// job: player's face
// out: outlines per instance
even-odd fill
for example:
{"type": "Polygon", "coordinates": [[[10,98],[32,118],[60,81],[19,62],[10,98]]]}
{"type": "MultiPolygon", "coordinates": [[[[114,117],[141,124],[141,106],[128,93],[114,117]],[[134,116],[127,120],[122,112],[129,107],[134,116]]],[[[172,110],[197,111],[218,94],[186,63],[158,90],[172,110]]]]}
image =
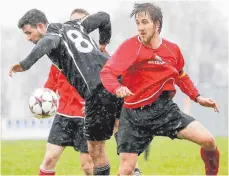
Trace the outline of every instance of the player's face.
{"type": "Polygon", "coordinates": [[[140,12],[136,14],[135,20],[137,27],[137,31],[138,29],[139,36],[141,40],[144,44],[148,44],[153,38],[156,32],[156,26],[152,20],[151,19],[148,13],[142,12],[140,12]]]}
{"type": "Polygon", "coordinates": [[[31,43],[37,44],[37,43],[43,36],[40,30],[40,27],[39,26],[35,27],[34,27],[30,25],[24,25],[22,29],[25,34],[26,34],[27,38],[27,40],[33,42],[31,43]]]}
{"type": "Polygon", "coordinates": [[[81,19],[85,17],[86,17],[86,15],[81,13],[75,13],[71,15],[70,20],[74,20],[81,19]]]}

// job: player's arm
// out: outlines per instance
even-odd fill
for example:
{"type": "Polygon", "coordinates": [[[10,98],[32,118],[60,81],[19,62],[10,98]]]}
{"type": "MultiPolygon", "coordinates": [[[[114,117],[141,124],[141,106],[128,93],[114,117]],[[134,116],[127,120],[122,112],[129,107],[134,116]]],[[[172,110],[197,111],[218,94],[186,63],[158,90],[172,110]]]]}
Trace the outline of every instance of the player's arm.
{"type": "Polygon", "coordinates": [[[182,92],[189,96],[191,100],[196,101],[196,98],[200,95],[199,92],[190,78],[185,72],[183,66],[184,68],[184,59],[182,54],[178,46],[177,47],[178,56],[177,59],[177,69],[179,72],[179,76],[177,80],[176,79],[176,84],[178,85],[182,92]]]}
{"type": "Polygon", "coordinates": [[[47,35],[41,39],[36,45],[28,56],[22,61],[18,64],[14,65],[10,70],[10,71],[9,75],[11,76],[13,72],[22,72],[27,70],[31,68],[31,66],[35,64],[40,58],[46,54],[50,53],[49,52],[57,47],[60,41],[60,37],[56,35],[47,35]]]}
{"type": "Polygon", "coordinates": [[[186,74],[183,68],[184,66],[184,59],[180,50],[178,46],[178,60],[177,69],[179,72],[179,76],[177,80],[176,79],[176,84],[178,85],[182,92],[186,94],[186,95],[190,97],[190,99],[198,103],[203,106],[208,107],[212,107],[217,112],[219,112],[218,107],[215,101],[209,98],[205,98],[201,96],[198,90],[195,86],[193,82],[190,78],[187,73],[186,74]]]}
{"type": "Polygon", "coordinates": [[[25,72],[27,70],[33,65],[43,56],[46,54],[47,54],[57,47],[60,41],[60,37],[56,35],[47,35],[41,39],[33,49],[31,53],[22,61],[21,60],[20,64],[25,72]]]}
{"type": "Polygon", "coordinates": [[[118,81],[118,77],[120,76],[133,64],[137,57],[137,53],[134,53],[138,51],[137,47],[139,47],[135,44],[132,44],[131,42],[127,40],[122,44],[120,46],[117,50],[106,63],[103,68],[100,74],[101,79],[102,83],[107,90],[112,93],[118,95],[116,96],[123,97],[128,96],[133,94],[128,88],[124,86],[118,81]]]}
{"type": "Polygon", "coordinates": [[[55,93],[57,89],[57,84],[59,72],[60,72],[56,67],[55,65],[52,65],[50,70],[48,78],[44,86],[46,88],[48,88],[54,91],[55,93]]]}
{"type": "Polygon", "coordinates": [[[89,33],[93,31],[98,28],[99,30],[99,44],[102,45],[106,45],[110,42],[111,34],[111,26],[110,15],[108,13],[104,12],[99,12],[95,14],[90,15],[80,24],[83,26],[87,33],[89,33]]]}

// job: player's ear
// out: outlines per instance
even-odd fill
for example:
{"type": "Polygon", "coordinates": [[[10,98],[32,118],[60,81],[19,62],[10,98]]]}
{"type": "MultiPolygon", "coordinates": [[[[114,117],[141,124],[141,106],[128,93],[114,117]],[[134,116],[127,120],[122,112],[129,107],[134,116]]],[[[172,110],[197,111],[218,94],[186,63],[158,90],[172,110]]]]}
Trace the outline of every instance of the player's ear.
{"type": "Polygon", "coordinates": [[[41,23],[38,23],[37,26],[37,28],[42,28],[43,27],[41,23]]]}
{"type": "Polygon", "coordinates": [[[37,26],[38,31],[39,30],[43,30],[45,27],[45,25],[41,23],[38,23],[37,26]]]}
{"type": "Polygon", "coordinates": [[[159,21],[156,21],[155,23],[155,27],[156,31],[159,31],[160,24],[159,21]]]}

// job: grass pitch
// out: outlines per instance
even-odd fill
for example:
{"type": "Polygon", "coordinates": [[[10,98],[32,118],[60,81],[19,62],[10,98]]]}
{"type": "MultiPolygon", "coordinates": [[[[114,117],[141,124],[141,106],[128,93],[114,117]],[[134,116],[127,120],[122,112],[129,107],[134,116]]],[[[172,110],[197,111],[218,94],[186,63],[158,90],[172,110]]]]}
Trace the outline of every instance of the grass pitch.
{"type": "MultiPolygon", "coordinates": [[[[139,167],[143,175],[204,175],[204,164],[200,157],[200,149],[198,145],[182,140],[175,140],[173,141],[168,138],[160,137],[156,137],[151,144],[150,156],[148,161],[144,161],[143,154],[139,158],[139,167]]],[[[46,141],[26,140],[16,141],[1,141],[1,175],[38,175],[40,165],[43,159],[46,141]]],[[[64,152],[59,161],[56,168],[56,175],[84,175],[80,167],[79,158],[79,153],[74,151],[73,148],[67,147],[64,152]]],[[[220,150],[220,166],[219,175],[228,175],[228,138],[223,137],[216,138],[219,150],[220,150]]],[[[111,165],[111,174],[117,175],[119,164],[119,158],[116,154],[116,144],[114,138],[110,139],[106,145],[111,165]]]]}

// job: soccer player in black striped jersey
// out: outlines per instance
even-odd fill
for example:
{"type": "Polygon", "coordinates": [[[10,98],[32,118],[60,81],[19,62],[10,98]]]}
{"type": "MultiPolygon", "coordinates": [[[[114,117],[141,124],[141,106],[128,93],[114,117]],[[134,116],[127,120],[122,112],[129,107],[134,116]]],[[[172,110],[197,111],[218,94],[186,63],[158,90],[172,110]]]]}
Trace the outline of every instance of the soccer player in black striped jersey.
{"type": "Polygon", "coordinates": [[[27,35],[27,39],[36,45],[28,56],[18,64],[13,65],[9,73],[10,77],[15,72],[22,72],[31,68],[45,53],[50,59],[67,78],[71,85],[76,88],[80,95],[84,98],[86,103],[85,110],[86,115],[85,122],[85,136],[88,141],[88,149],[94,163],[94,175],[109,175],[110,171],[109,161],[106,154],[105,147],[105,140],[109,140],[112,135],[115,120],[118,115],[119,117],[122,104],[121,99],[107,92],[101,83],[100,76],[100,72],[108,57],[107,55],[101,52],[93,41],[87,34],[98,28],[100,36],[99,44],[104,45],[108,44],[111,36],[111,25],[109,15],[103,11],[89,16],[84,21],[77,20],[69,21],[63,24],[59,23],[51,23],[49,24],[44,13],[36,9],[32,9],[25,14],[19,21],[18,26],[27,35]]]}

